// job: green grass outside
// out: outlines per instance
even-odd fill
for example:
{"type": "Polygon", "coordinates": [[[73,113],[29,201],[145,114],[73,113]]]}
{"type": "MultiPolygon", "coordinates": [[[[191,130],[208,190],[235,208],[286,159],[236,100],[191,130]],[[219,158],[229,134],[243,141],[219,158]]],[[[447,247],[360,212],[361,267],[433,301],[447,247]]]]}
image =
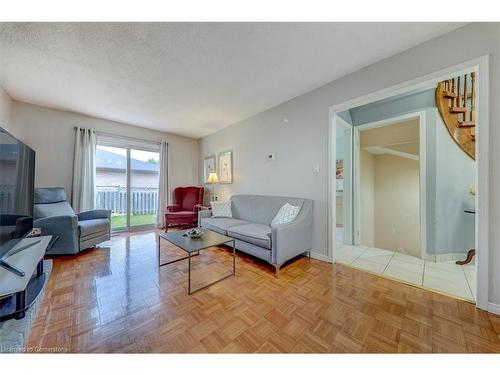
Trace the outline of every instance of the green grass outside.
{"type": "MultiPolygon", "coordinates": [[[[147,214],[143,215],[130,215],[130,225],[133,226],[150,225],[156,223],[156,214],[147,214]]],[[[111,221],[111,225],[113,229],[118,228],[122,228],[126,227],[126,215],[121,215],[119,216],[112,216],[111,221]]]]}

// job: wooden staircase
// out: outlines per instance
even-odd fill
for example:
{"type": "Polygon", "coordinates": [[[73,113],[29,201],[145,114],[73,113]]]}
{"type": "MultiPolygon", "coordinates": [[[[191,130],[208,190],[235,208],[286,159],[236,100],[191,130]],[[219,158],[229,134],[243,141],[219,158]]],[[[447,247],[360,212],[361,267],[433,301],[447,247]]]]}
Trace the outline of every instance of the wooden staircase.
{"type": "Polygon", "coordinates": [[[470,157],[475,161],[475,137],[476,115],[476,87],[475,72],[474,72],[437,83],[436,94],[436,105],[439,111],[443,121],[450,135],[461,149],[470,157]]]}

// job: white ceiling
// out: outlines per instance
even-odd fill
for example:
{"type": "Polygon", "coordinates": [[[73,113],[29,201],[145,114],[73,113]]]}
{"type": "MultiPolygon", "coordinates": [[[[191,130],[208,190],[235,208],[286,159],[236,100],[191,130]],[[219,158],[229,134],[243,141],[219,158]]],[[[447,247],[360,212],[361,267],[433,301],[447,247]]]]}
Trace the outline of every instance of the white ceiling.
{"type": "Polygon", "coordinates": [[[363,67],[412,47],[463,25],[456,23],[53,23],[1,23],[0,28],[0,84],[14,99],[48,107],[72,111],[102,118],[197,138],[205,136],[363,67]]]}

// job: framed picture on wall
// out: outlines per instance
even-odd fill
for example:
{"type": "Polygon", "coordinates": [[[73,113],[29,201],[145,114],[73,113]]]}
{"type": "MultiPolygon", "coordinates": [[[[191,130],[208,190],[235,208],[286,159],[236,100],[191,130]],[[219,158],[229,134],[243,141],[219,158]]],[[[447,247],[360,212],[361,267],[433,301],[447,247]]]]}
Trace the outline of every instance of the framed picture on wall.
{"type": "Polygon", "coordinates": [[[204,158],[204,178],[203,182],[206,184],[208,182],[208,178],[210,173],[215,173],[216,171],[216,158],[215,154],[210,156],[204,158]]]}
{"type": "Polygon", "coordinates": [[[218,157],[219,179],[219,183],[226,184],[231,184],[233,181],[233,174],[232,155],[232,151],[230,150],[219,153],[218,157]]]}

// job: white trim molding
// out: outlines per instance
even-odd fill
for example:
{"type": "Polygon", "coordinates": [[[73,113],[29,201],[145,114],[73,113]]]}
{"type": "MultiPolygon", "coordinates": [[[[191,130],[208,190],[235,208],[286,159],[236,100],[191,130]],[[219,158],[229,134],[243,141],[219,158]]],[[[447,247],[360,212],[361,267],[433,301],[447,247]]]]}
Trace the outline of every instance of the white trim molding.
{"type": "Polygon", "coordinates": [[[500,304],[488,303],[488,307],[487,311],[494,314],[499,315],[500,315],[500,304]]]}
{"type": "Polygon", "coordinates": [[[490,136],[489,125],[489,81],[490,77],[489,66],[489,54],[477,60],[475,66],[477,70],[478,82],[478,94],[477,99],[478,121],[479,126],[476,127],[476,187],[477,191],[476,200],[476,213],[475,217],[476,241],[476,261],[477,307],[483,309],[488,309],[489,295],[489,208],[490,204],[489,189],[489,140],[490,136]]]}
{"type": "MultiPolygon", "coordinates": [[[[334,162],[336,155],[335,126],[331,127],[336,121],[336,114],[330,106],[329,111],[328,142],[328,149],[327,156],[328,154],[327,167],[327,178],[328,182],[327,201],[328,206],[327,213],[327,253],[326,257],[331,264],[333,261],[333,254],[335,239],[335,230],[332,230],[332,226],[336,226],[336,221],[335,217],[336,213],[335,200],[336,195],[334,193],[336,190],[336,163],[334,162]]],[[[323,257],[324,255],[319,254],[323,257]]]]}
{"type": "Polygon", "coordinates": [[[333,260],[327,255],[322,254],[312,251],[311,250],[310,257],[314,259],[329,263],[333,263],[333,260]]]}
{"type": "Polygon", "coordinates": [[[444,254],[428,255],[426,259],[424,260],[427,260],[432,261],[437,263],[442,262],[455,261],[462,260],[466,257],[467,253],[446,253],[444,254]]]}

